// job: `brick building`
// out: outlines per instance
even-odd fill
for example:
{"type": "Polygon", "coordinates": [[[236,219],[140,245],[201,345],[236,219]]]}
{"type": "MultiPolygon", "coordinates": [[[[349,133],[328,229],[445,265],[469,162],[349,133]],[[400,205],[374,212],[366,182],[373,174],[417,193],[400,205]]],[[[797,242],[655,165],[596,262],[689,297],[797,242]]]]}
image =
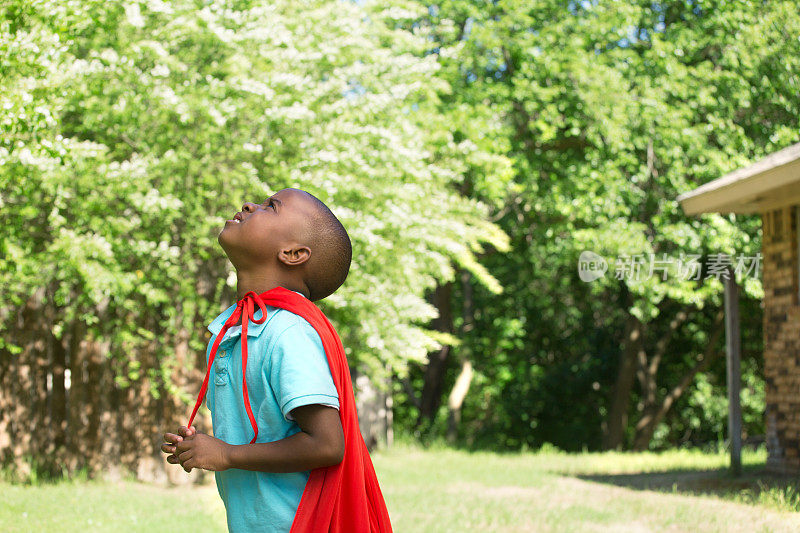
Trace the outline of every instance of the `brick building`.
{"type": "Polygon", "coordinates": [[[762,241],[764,304],[764,367],[766,386],[766,414],[768,466],[771,470],[783,472],[800,472],[800,231],[800,142],[768,156],[752,165],[733,172],[678,197],[685,212],[689,215],[708,212],[761,214],[762,223],[762,241]]]}

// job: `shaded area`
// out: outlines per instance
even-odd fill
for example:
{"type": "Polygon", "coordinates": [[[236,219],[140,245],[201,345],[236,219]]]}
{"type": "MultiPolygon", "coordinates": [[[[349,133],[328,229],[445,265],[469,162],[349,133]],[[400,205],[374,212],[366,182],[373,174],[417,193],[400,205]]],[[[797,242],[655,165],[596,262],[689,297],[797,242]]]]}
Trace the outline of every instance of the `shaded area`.
{"type": "Polygon", "coordinates": [[[781,474],[769,471],[762,465],[743,466],[742,476],[733,476],[728,468],[708,469],[676,469],[653,472],[609,474],[576,474],[571,476],[582,480],[608,484],[637,490],[676,493],[692,495],[705,495],[737,500],[747,503],[774,503],[782,508],[800,511],[800,477],[788,474],[781,474]]]}

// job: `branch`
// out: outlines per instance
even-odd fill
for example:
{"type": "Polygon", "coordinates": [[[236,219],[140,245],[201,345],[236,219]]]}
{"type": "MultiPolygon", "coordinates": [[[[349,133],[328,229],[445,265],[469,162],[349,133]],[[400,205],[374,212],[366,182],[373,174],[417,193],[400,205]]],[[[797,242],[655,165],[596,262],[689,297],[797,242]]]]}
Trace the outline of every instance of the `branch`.
{"type": "Polygon", "coordinates": [[[671,339],[674,338],[674,333],[687,321],[689,314],[686,309],[681,309],[670,322],[669,329],[659,340],[656,344],[655,354],[650,362],[649,368],[648,372],[652,375],[656,374],[662,358],[665,353],[671,339]]]}
{"type": "Polygon", "coordinates": [[[724,319],[724,311],[720,310],[715,319],[713,332],[704,352],[693,367],[665,397],[660,408],[654,415],[648,414],[642,417],[636,425],[637,432],[651,424],[654,426],[660,423],[675,402],[692,382],[697,374],[708,369],[711,363],[721,355],[724,351],[715,351],[715,347],[719,340],[724,329],[720,327],[724,319]]]}

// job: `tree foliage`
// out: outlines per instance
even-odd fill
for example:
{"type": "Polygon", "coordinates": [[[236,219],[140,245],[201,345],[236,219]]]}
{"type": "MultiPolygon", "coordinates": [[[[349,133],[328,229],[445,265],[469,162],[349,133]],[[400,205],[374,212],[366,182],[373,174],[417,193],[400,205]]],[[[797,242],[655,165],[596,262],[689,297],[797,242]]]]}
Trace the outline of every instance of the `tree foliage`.
{"type": "MultiPolygon", "coordinates": [[[[492,216],[511,237],[511,252],[487,254],[482,261],[506,289],[494,295],[476,286],[470,298],[475,321],[467,328],[455,318],[461,349],[475,364],[474,392],[466,399],[462,436],[468,442],[511,448],[550,442],[567,449],[600,446],[616,419],[620,430],[611,446],[644,446],[716,438],[720,421],[718,412],[710,408],[706,427],[686,423],[698,414],[698,388],[678,397],[653,440],[654,426],[635,428],[656,414],[673,388],[700,365],[699,357],[713,339],[712,358],[723,350],[724,336],[714,335],[722,324],[715,318],[722,305],[722,284],[704,268],[701,281],[682,280],[673,268],[665,281],[657,274],[637,283],[614,277],[614,261],[627,255],[652,254],[678,259],[682,253],[697,254],[706,266],[717,253],[753,257],[760,250],[759,217],[711,214],[687,218],[676,200],[678,195],[798,140],[798,64],[800,17],[793,2],[646,1],[624,3],[602,0],[585,2],[441,2],[416,23],[431,27],[444,69],[460,103],[481,102],[503,119],[503,127],[485,132],[513,158],[514,176],[500,198],[482,192],[493,188],[491,178],[474,186],[475,194],[494,206],[492,216]],[[606,277],[588,284],[577,278],[578,256],[584,249],[598,253],[611,264],[606,277]],[[632,363],[626,378],[619,369],[626,358],[632,363]],[[626,342],[634,331],[638,343],[626,342]]],[[[754,394],[760,394],[760,279],[741,276],[744,308],[752,312],[744,325],[748,381],[754,394]]],[[[715,399],[724,397],[724,358],[716,358],[698,383],[712,386],[715,399]]],[[[453,383],[460,368],[457,357],[451,358],[445,390],[453,383]]],[[[411,396],[422,387],[421,372],[401,391],[411,396]]],[[[461,308],[468,292],[458,284],[453,306],[461,308]]],[[[748,431],[763,432],[763,419],[750,416],[748,431]]],[[[757,410],[764,397],[749,403],[757,410]]],[[[445,406],[433,423],[442,423],[445,406]]]]}
{"type": "MultiPolygon", "coordinates": [[[[752,256],[760,250],[759,217],[710,214],[688,218],[675,200],[678,195],[799,139],[800,14],[788,0],[536,1],[351,2],[96,0],[73,2],[11,0],[0,7],[0,238],[0,348],[5,369],[22,350],[15,328],[19,309],[41,288],[57,339],[78,325],[106,343],[120,388],[147,377],[155,394],[190,395],[173,384],[176,342],[187,338],[191,349],[202,354],[208,320],[233,301],[234,273],[215,241],[223,221],[244,203],[291,185],[319,195],[343,221],[354,243],[353,267],[345,286],[322,303],[342,334],[352,363],[373,373],[394,372],[396,422],[409,431],[444,433],[448,393],[469,362],[475,370],[456,425],[463,442],[510,449],[552,442],[562,448],[643,447],[718,439],[724,423],[724,378],[719,331],[722,285],[717,279],[681,280],[675,271],[636,282],[614,277],[614,260],[629,254],[698,254],[706,264],[715,253],[752,256]],[[610,274],[589,284],[579,280],[576,266],[582,250],[597,252],[611,263],[610,274]],[[432,392],[438,411],[421,417],[419,397],[432,392]],[[661,412],[678,385],[689,383],[661,412]],[[432,369],[438,354],[442,372],[432,369]]],[[[752,434],[762,432],[760,280],[742,277],[746,426],[752,434]]]]}
{"type": "MultiPolygon", "coordinates": [[[[454,275],[454,267],[467,268],[491,290],[498,290],[497,282],[474,257],[486,243],[503,248],[508,238],[487,219],[487,206],[455,192],[464,172],[462,158],[489,172],[492,155],[455,139],[431,105],[447,84],[436,77],[437,59],[412,52],[422,50],[425,40],[411,32],[391,28],[396,10],[332,2],[218,2],[104,1],[78,2],[11,2],[2,7],[2,49],[0,176],[3,233],[0,263],[4,346],[14,352],[13,316],[35,287],[48,287],[48,304],[58,309],[53,331],[59,332],[76,320],[87,324],[97,337],[110,339],[109,355],[134,370],[142,344],[158,333],[164,340],[157,355],[167,369],[175,347],[169,344],[182,329],[190,332],[193,350],[202,350],[206,323],[232,301],[234,276],[215,239],[224,221],[246,201],[258,200],[285,186],[301,187],[318,196],[342,219],[354,243],[353,267],[345,287],[323,303],[338,325],[354,363],[378,370],[388,366],[402,373],[406,360],[421,360],[439,341],[425,327],[436,311],[423,298],[425,289],[454,275]],[[157,333],[141,328],[140,316],[156,316],[165,329],[157,333]]],[[[137,377],[134,371],[120,375],[122,381],[137,377]]]]}

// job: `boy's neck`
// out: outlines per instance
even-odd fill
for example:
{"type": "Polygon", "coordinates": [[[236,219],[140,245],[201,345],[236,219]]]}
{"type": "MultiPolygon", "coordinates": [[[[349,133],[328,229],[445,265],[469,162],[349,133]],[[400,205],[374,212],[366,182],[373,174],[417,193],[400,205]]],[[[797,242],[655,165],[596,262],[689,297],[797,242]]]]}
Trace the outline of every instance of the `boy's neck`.
{"type": "Polygon", "coordinates": [[[257,273],[242,271],[237,271],[237,301],[250,291],[260,294],[267,291],[280,286],[293,291],[299,292],[308,298],[309,296],[309,291],[305,284],[301,281],[281,279],[268,273],[257,273]]]}

